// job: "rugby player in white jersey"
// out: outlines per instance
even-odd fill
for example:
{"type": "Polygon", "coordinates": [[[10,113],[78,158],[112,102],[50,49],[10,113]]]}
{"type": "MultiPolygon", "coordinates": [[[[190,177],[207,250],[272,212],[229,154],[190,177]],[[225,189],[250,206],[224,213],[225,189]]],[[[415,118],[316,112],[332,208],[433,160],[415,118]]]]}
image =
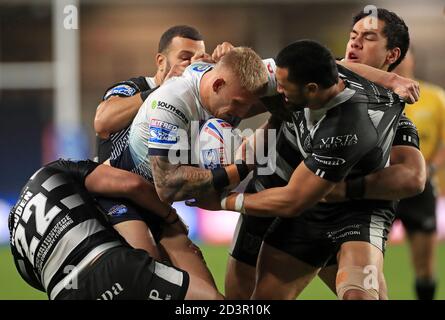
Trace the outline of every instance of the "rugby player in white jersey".
{"type": "Polygon", "coordinates": [[[182,76],[170,79],[148,97],[142,105],[131,126],[128,146],[119,158],[110,162],[113,166],[135,172],[154,182],[158,193],[161,199],[168,202],[201,197],[207,193],[239,183],[248,173],[247,165],[243,163],[210,170],[201,169],[194,166],[193,160],[188,156],[194,128],[198,131],[199,122],[215,117],[225,120],[233,125],[237,125],[240,120],[265,111],[258,98],[267,92],[268,84],[275,82],[274,75],[268,72],[268,65],[274,61],[263,60],[250,48],[239,47],[234,49],[224,56],[217,64],[195,63],[188,67],[182,76]]]}

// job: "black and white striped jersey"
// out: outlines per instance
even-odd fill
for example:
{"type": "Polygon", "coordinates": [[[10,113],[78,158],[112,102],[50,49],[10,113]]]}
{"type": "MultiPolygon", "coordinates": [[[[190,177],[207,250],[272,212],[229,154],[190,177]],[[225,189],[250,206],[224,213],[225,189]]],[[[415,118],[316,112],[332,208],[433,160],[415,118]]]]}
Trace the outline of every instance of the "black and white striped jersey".
{"type": "Polygon", "coordinates": [[[322,109],[314,110],[306,109],[292,113],[292,121],[283,122],[278,133],[276,150],[277,154],[275,164],[272,158],[268,159],[269,172],[275,172],[271,175],[257,175],[253,182],[256,190],[286,185],[296,167],[303,161],[309,169],[322,178],[334,182],[365,175],[383,168],[388,164],[391,146],[396,135],[396,130],[412,135],[415,130],[406,123],[410,121],[405,117],[406,122],[399,122],[404,105],[399,96],[389,90],[375,84],[339,65],[339,77],[345,82],[346,88],[329,102],[322,109]]]}
{"type": "MultiPolygon", "coordinates": [[[[101,163],[108,159],[116,159],[128,145],[128,141],[130,126],[129,124],[126,128],[111,134],[109,138],[105,139],[97,138],[97,150],[98,162],[101,163]]],[[[153,78],[141,76],[124,81],[119,82],[107,89],[102,99],[104,101],[114,96],[125,97],[130,97],[147,90],[154,89],[156,85],[153,78]]]]}
{"type": "Polygon", "coordinates": [[[114,230],[106,225],[105,219],[95,205],[95,203],[84,187],[84,182],[87,175],[95,169],[98,164],[92,161],[83,161],[75,162],[60,159],[45,166],[39,170],[31,177],[22,190],[18,202],[11,210],[9,219],[10,239],[11,248],[17,269],[24,280],[37,289],[47,292],[51,300],[66,286],[75,285],[76,275],[89,264],[100,254],[111,248],[122,245],[124,243],[114,230]]]}

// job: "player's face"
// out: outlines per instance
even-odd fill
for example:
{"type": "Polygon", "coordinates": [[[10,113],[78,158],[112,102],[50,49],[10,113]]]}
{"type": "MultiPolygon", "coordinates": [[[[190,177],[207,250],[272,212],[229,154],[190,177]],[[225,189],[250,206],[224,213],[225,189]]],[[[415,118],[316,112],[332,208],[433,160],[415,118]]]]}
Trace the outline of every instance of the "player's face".
{"type": "Polygon", "coordinates": [[[285,96],[285,100],[293,105],[293,107],[298,108],[298,109],[307,105],[309,100],[304,96],[302,88],[296,84],[288,80],[288,68],[283,68],[277,67],[276,73],[277,87],[277,91],[285,96]]]}
{"type": "Polygon", "coordinates": [[[385,21],[378,20],[377,28],[373,28],[373,24],[371,22],[370,17],[365,17],[356,23],[351,30],[349,40],[346,47],[345,60],[349,62],[353,62],[365,64],[380,69],[387,69],[390,63],[388,63],[388,56],[390,55],[390,51],[386,48],[387,44],[387,38],[384,36],[383,31],[385,25],[385,21]]]}
{"type": "Polygon", "coordinates": [[[167,50],[167,60],[170,65],[181,63],[185,61],[191,62],[191,58],[198,52],[205,52],[205,48],[204,41],[198,41],[186,38],[178,37],[178,36],[173,38],[167,50]]]}
{"type": "Polygon", "coordinates": [[[224,79],[226,83],[216,92],[214,92],[214,97],[211,109],[214,116],[227,121],[232,124],[236,118],[241,119],[245,119],[253,105],[258,101],[258,97],[241,87],[239,81],[232,76],[229,76],[224,79]]]}
{"type": "Polygon", "coordinates": [[[177,36],[173,38],[165,53],[161,54],[166,58],[163,61],[162,69],[163,71],[163,77],[165,77],[171,69],[173,65],[184,63],[185,62],[188,66],[191,62],[191,60],[194,55],[200,53],[205,53],[205,48],[204,41],[194,40],[177,36]]]}

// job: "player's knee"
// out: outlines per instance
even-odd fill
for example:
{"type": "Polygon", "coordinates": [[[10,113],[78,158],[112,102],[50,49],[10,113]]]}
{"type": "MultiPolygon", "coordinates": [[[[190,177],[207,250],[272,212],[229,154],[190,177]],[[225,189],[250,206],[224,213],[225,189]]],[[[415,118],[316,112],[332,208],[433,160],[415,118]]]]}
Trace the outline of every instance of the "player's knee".
{"type": "Polygon", "coordinates": [[[376,300],[376,298],[375,297],[370,295],[369,293],[355,289],[350,289],[345,292],[344,292],[342,300],[376,300]]]}
{"type": "Polygon", "coordinates": [[[371,270],[367,270],[365,267],[349,266],[339,269],[337,274],[336,285],[337,295],[340,300],[379,300],[379,275],[376,267],[371,270]]]}

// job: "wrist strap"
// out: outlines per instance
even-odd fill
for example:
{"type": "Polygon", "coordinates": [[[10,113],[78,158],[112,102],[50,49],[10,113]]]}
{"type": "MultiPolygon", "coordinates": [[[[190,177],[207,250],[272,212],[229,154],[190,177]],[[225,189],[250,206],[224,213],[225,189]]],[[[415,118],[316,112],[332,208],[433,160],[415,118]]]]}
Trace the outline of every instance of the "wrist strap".
{"type": "Polygon", "coordinates": [[[359,177],[354,179],[348,180],[346,182],[346,198],[353,199],[363,199],[363,198],[365,194],[365,178],[363,177],[359,177]]]}
{"type": "Polygon", "coordinates": [[[244,160],[243,160],[241,164],[236,164],[237,169],[239,176],[240,182],[246,178],[249,173],[249,168],[244,160]]]}
{"type": "Polygon", "coordinates": [[[227,199],[229,192],[227,191],[223,193],[221,197],[221,208],[222,210],[226,210],[227,208],[227,199]]]}
{"type": "Polygon", "coordinates": [[[244,204],[244,193],[239,193],[241,194],[238,194],[235,200],[235,206],[234,210],[241,213],[245,213],[244,204]]]}
{"type": "Polygon", "coordinates": [[[230,184],[228,175],[226,171],[223,167],[219,167],[211,170],[212,176],[212,182],[215,189],[215,190],[219,191],[223,189],[230,184]]]}

